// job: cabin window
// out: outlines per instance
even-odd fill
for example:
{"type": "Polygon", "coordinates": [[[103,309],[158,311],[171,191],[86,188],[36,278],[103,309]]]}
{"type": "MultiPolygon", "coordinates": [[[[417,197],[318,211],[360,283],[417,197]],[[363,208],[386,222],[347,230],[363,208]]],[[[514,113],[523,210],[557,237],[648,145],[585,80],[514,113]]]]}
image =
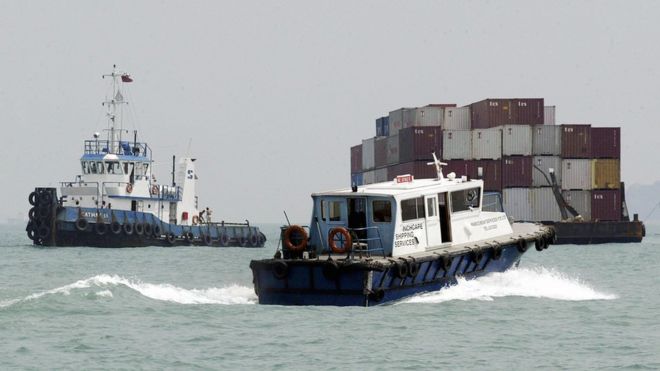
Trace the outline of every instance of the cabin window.
{"type": "Polygon", "coordinates": [[[401,205],[402,221],[424,218],[424,198],[422,197],[411,199],[401,201],[401,205]]]}
{"type": "Polygon", "coordinates": [[[372,211],[373,213],[372,218],[374,222],[378,222],[387,223],[391,222],[392,216],[391,205],[390,201],[380,200],[374,200],[372,203],[372,211]]]}
{"type": "Polygon", "coordinates": [[[107,173],[110,174],[122,174],[121,167],[119,162],[108,162],[106,163],[107,173]]]}
{"type": "Polygon", "coordinates": [[[99,174],[103,174],[104,172],[104,167],[103,162],[98,162],[96,163],[97,173],[99,174]]]}
{"type": "Polygon", "coordinates": [[[96,162],[89,162],[89,170],[91,174],[95,174],[97,173],[96,162]]]}
{"type": "Polygon", "coordinates": [[[463,190],[451,192],[451,200],[452,212],[456,212],[465,211],[470,209],[479,208],[480,204],[480,188],[472,188],[463,190]]]}
{"type": "Polygon", "coordinates": [[[89,174],[89,167],[87,162],[85,161],[83,161],[82,164],[82,170],[83,174],[89,174]]]}
{"type": "Polygon", "coordinates": [[[341,202],[337,201],[329,201],[328,204],[328,213],[329,221],[340,221],[341,219],[341,202]]]}
{"type": "Polygon", "coordinates": [[[436,208],[435,198],[428,198],[427,201],[427,216],[428,218],[433,217],[437,215],[436,208]]]}

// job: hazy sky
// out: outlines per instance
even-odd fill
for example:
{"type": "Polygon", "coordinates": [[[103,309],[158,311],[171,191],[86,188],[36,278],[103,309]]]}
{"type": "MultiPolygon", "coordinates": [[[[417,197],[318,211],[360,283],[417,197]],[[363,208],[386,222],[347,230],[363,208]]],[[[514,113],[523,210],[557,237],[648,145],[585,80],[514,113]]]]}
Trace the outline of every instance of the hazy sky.
{"type": "Polygon", "coordinates": [[[311,211],[310,192],[349,186],[349,147],[374,134],[374,118],[398,107],[442,103],[466,104],[488,97],[544,97],[547,105],[557,105],[557,123],[582,123],[622,127],[623,178],[628,184],[659,181],[660,125],[660,43],[660,2],[560,2],[504,1],[300,2],[137,1],[115,2],[79,1],[3,1],[0,16],[0,67],[4,74],[0,88],[0,122],[4,139],[1,148],[0,220],[28,211],[27,195],[34,186],[53,186],[78,174],[83,141],[105,126],[101,102],[107,87],[100,77],[115,64],[130,72],[135,80],[129,91],[138,130],[154,151],[158,180],[168,181],[171,154],[184,155],[192,139],[191,154],[198,159],[200,206],[212,206],[218,219],[281,222],[283,208],[294,221],[307,222],[311,211]]]}

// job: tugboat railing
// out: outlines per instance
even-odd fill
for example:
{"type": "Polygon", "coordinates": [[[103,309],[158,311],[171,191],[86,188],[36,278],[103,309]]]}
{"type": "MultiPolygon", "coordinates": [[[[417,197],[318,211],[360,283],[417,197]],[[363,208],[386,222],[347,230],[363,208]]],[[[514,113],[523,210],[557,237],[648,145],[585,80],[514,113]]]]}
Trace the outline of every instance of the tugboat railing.
{"type": "Polygon", "coordinates": [[[133,143],[126,141],[115,142],[107,140],[85,140],[84,145],[84,154],[92,154],[96,155],[115,154],[119,155],[143,157],[150,158],[151,156],[151,150],[146,143],[138,142],[133,142],[133,143]],[[112,148],[114,146],[117,148],[112,148]]]}
{"type": "Polygon", "coordinates": [[[372,227],[349,228],[349,232],[353,232],[351,234],[356,237],[353,241],[353,245],[350,251],[350,256],[352,259],[357,251],[359,258],[362,258],[362,254],[365,253],[366,257],[370,257],[372,252],[381,252],[384,258],[386,257],[381,235],[379,227],[374,226],[370,226],[372,227]],[[375,230],[375,235],[378,237],[369,237],[369,230],[375,230]],[[375,241],[377,241],[380,247],[370,247],[370,241],[374,241],[373,245],[375,245],[375,241]],[[368,237],[362,238],[359,237],[362,231],[368,237]]]}

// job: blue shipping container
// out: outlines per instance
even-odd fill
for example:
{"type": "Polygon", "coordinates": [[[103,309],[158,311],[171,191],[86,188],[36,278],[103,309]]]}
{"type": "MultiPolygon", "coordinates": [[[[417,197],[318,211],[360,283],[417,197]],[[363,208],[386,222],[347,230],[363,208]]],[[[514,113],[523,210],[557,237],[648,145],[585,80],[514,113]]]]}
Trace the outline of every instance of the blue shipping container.
{"type": "Polygon", "coordinates": [[[387,116],[376,119],[376,136],[389,136],[389,116],[387,116]]]}
{"type": "Polygon", "coordinates": [[[351,174],[351,186],[356,185],[356,186],[360,186],[363,185],[363,173],[355,173],[351,174]]]}

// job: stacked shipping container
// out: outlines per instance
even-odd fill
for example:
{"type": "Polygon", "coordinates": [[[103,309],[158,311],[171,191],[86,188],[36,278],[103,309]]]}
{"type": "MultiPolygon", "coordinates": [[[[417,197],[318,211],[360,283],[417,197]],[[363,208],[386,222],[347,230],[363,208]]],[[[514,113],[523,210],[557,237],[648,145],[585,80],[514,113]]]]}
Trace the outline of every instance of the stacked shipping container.
{"type": "Polygon", "coordinates": [[[587,125],[555,125],[555,106],[543,106],[543,99],[487,99],[464,107],[440,104],[416,108],[402,108],[376,120],[376,137],[364,140],[362,144],[351,148],[351,182],[356,185],[393,180],[397,175],[411,174],[418,178],[435,178],[435,168],[428,165],[433,153],[450,165],[444,167],[445,175],[453,171],[458,176],[484,179],[484,190],[502,192],[506,211],[516,219],[535,221],[556,221],[562,218],[548,179],[552,170],[567,202],[579,211],[585,220],[619,220],[621,214],[620,167],[620,128],[598,128],[587,125]]]}

